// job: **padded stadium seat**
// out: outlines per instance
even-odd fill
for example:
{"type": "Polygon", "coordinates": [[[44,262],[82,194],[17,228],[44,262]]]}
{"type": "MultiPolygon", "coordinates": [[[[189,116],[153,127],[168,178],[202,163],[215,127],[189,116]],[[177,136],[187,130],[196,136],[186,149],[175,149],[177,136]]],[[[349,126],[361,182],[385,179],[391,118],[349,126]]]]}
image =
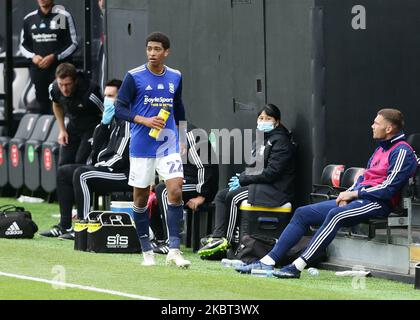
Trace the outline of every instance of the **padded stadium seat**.
{"type": "Polygon", "coordinates": [[[10,137],[4,136],[0,136],[0,188],[1,188],[5,187],[8,183],[8,164],[7,166],[8,160],[8,147],[10,139],[10,137]]]}
{"type": "Polygon", "coordinates": [[[346,169],[341,180],[340,187],[341,187],[346,190],[351,187],[364,172],[366,168],[356,167],[351,167],[347,169],[346,169]]]}
{"type": "Polygon", "coordinates": [[[323,170],[321,177],[321,184],[313,184],[313,190],[310,196],[310,202],[315,203],[328,200],[335,199],[342,190],[341,186],[341,182],[345,168],[345,166],[340,164],[328,164],[323,170]]]}
{"type": "Polygon", "coordinates": [[[8,156],[8,165],[9,182],[11,186],[15,189],[20,189],[23,185],[23,158],[25,143],[31,136],[33,132],[37,122],[39,118],[39,114],[25,114],[19,124],[18,129],[13,139],[11,139],[9,143],[8,156]]]}
{"type": "Polygon", "coordinates": [[[49,134],[54,123],[55,119],[53,115],[44,115],[39,118],[33,133],[30,139],[26,141],[25,145],[24,172],[24,182],[26,187],[33,192],[39,189],[41,185],[41,181],[40,176],[41,172],[40,168],[41,164],[40,157],[41,159],[41,148],[42,144],[47,138],[49,134]]]}
{"type": "Polygon", "coordinates": [[[58,162],[59,150],[60,146],[57,141],[59,133],[59,128],[58,123],[56,120],[46,140],[42,145],[41,154],[41,186],[44,191],[48,193],[53,193],[56,189],[56,175],[58,167],[58,162]]]}

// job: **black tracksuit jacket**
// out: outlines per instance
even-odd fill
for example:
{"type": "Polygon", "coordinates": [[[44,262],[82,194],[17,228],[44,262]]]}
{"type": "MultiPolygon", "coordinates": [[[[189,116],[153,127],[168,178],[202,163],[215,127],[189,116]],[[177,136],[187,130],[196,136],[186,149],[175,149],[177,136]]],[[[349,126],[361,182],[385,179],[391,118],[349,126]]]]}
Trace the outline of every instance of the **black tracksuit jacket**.
{"type": "MultiPolygon", "coordinates": [[[[281,206],[288,202],[293,204],[295,189],[294,183],[295,177],[295,146],[291,138],[291,134],[285,127],[281,126],[264,135],[264,145],[259,147],[257,151],[263,153],[264,159],[264,169],[260,172],[255,172],[252,174],[241,173],[239,178],[240,186],[249,186],[248,202],[253,205],[268,206],[272,207],[281,206]]],[[[255,156],[256,151],[254,146],[253,152],[255,156]]]]}
{"type": "Polygon", "coordinates": [[[31,59],[36,55],[44,57],[50,54],[54,54],[56,58],[56,64],[66,61],[76,50],[78,46],[76,31],[74,20],[70,13],[61,6],[55,5],[49,13],[45,15],[40,9],[34,11],[25,16],[21,36],[21,52],[26,58],[31,59]]]}
{"type": "Polygon", "coordinates": [[[96,128],[93,135],[92,153],[87,163],[98,167],[105,167],[112,171],[125,173],[128,178],[129,168],[129,150],[130,128],[130,124],[125,121],[114,117],[110,125],[99,124],[96,128]]]}

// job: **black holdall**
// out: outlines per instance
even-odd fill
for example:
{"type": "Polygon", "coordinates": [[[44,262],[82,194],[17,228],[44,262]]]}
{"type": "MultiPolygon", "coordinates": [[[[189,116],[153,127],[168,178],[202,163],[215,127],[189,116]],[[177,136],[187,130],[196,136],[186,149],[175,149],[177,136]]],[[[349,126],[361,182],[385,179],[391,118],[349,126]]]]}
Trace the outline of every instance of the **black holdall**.
{"type": "Polygon", "coordinates": [[[244,235],[241,240],[239,246],[232,256],[229,253],[228,258],[231,259],[236,259],[241,260],[247,264],[252,263],[260,259],[266,255],[273,248],[276,243],[276,239],[268,236],[257,234],[253,235],[244,235]]]}
{"type": "MultiPolygon", "coordinates": [[[[244,235],[236,251],[228,251],[228,258],[241,260],[245,263],[249,264],[261,259],[272,250],[278,239],[259,234],[255,234],[253,235],[244,235]]],[[[298,258],[304,252],[311,240],[313,236],[303,236],[276,264],[277,267],[288,265],[298,258]]],[[[314,256],[308,264],[308,267],[315,267],[320,263],[326,261],[327,257],[326,251],[324,248],[318,255],[314,256]]]]}
{"type": "Polygon", "coordinates": [[[27,211],[22,207],[18,207],[13,205],[4,205],[0,207],[0,238],[15,239],[31,239],[35,236],[33,235],[38,231],[38,227],[32,219],[31,213],[27,211]]]}

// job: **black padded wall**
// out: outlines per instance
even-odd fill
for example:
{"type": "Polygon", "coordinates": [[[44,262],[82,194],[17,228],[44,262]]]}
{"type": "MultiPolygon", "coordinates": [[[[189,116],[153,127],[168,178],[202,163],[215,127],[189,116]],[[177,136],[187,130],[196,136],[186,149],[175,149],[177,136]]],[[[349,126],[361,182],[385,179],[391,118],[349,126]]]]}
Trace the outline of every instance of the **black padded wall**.
{"type": "Polygon", "coordinates": [[[352,166],[365,166],[367,161],[375,146],[370,127],[378,109],[382,107],[395,107],[403,111],[406,117],[406,133],[419,132],[420,127],[417,123],[420,113],[418,106],[420,98],[420,41],[418,35],[420,28],[420,2],[415,0],[398,1],[394,0],[316,0],[317,6],[321,7],[324,13],[323,31],[325,56],[325,86],[324,90],[326,134],[325,153],[326,162],[337,162],[352,166]],[[352,23],[357,13],[351,13],[355,5],[363,5],[366,13],[366,29],[354,29],[352,23]]]}
{"type": "Polygon", "coordinates": [[[266,62],[267,84],[267,102],[277,104],[282,110],[282,120],[286,127],[293,131],[293,136],[298,145],[297,174],[297,187],[298,203],[305,203],[308,199],[308,195],[311,189],[313,160],[319,152],[313,139],[314,131],[312,95],[313,80],[312,73],[312,16],[313,0],[292,1],[288,0],[266,0],[265,20],[266,26],[266,62]]]}

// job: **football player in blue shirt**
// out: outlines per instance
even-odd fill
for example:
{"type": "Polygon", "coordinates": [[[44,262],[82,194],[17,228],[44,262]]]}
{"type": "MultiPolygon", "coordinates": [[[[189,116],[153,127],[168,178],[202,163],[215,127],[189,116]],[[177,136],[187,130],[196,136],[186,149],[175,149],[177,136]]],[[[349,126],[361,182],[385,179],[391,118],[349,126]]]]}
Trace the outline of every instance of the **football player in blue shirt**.
{"type": "Polygon", "coordinates": [[[160,32],[154,32],[147,37],[146,42],[147,63],[128,72],[125,77],[116,101],[116,116],[127,121],[131,122],[130,163],[129,185],[133,186],[133,208],[135,224],[141,245],[144,259],[142,265],[148,266],[155,265],[154,254],[149,239],[149,216],[147,208],[147,202],[149,194],[149,188],[155,181],[155,171],[162,177],[166,184],[168,192],[168,204],[169,252],[166,259],[167,264],[174,264],[179,267],[186,267],[190,266],[190,261],[184,259],[179,249],[180,245],[179,225],[183,217],[182,186],[183,182],[183,167],[180,152],[177,126],[179,122],[185,120],[185,112],[182,100],[182,77],[179,71],[168,67],[164,64],[165,58],[169,55],[170,41],[166,35],[160,32]],[[149,135],[152,129],[161,130],[157,138],[149,135]],[[170,113],[166,121],[160,114],[162,109],[170,113]]]}

